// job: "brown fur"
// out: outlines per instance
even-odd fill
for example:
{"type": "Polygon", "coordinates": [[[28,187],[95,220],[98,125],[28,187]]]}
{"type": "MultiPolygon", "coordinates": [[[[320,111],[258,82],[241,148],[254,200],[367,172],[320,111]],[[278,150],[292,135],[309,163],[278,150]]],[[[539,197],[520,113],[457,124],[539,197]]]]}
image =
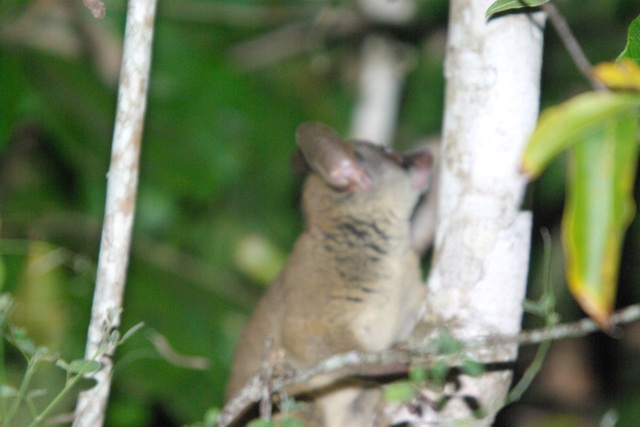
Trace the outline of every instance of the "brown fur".
{"type": "MultiPolygon", "coordinates": [[[[361,142],[347,143],[323,125],[316,123],[302,124],[298,132],[298,143],[311,171],[304,186],[303,197],[305,228],[283,270],[262,299],[240,338],[227,391],[230,398],[261,368],[267,336],[272,338],[272,351],[284,350],[286,364],[297,369],[303,369],[334,354],[351,350],[381,351],[408,337],[418,317],[424,293],[418,255],[413,248],[411,236],[411,217],[422,193],[426,190],[430,169],[430,156],[424,152],[405,158],[385,152],[382,148],[361,142]]],[[[372,411],[372,403],[379,400],[379,392],[369,390],[366,394],[344,390],[331,392],[318,400],[317,405],[323,409],[308,412],[315,414],[313,425],[332,427],[370,425],[373,417],[355,412],[372,411]],[[335,407],[335,398],[340,392],[347,396],[341,409],[335,407]],[[365,409],[356,409],[364,399],[368,402],[365,409]]],[[[306,391],[329,385],[335,379],[325,375],[306,385],[306,391]]]]}

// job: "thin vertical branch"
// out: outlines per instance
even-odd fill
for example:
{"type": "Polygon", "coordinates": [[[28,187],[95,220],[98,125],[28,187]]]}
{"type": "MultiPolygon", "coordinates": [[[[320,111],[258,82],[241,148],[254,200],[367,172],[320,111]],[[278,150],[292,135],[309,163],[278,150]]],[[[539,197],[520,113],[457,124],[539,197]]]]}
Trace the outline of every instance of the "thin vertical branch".
{"type": "Polygon", "coordinates": [[[549,20],[555,29],[561,41],[567,50],[574,63],[583,76],[590,81],[594,89],[601,90],[607,89],[603,83],[596,79],[592,73],[592,66],[586,55],[575,37],[565,18],[553,3],[550,2],[542,5],[542,9],[547,13],[549,20]]]}
{"type": "Polygon", "coordinates": [[[75,427],[98,427],[104,424],[104,416],[110,390],[114,347],[105,345],[112,330],[119,326],[135,209],[140,149],[147,95],[156,0],[129,0],[116,118],[108,180],[105,214],[98,265],[97,278],[86,350],[86,359],[96,359],[102,363],[102,369],[89,376],[97,382],[94,387],[80,394],[76,410],[75,427]]]}

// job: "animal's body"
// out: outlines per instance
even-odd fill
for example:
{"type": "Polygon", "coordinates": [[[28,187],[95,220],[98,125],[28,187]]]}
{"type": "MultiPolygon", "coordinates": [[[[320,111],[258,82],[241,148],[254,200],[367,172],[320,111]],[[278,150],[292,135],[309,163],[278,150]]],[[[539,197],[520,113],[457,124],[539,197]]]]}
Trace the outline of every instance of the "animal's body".
{"type": "MultiPolygon", "coordinates": [[[[303,191],[304,231],[297,241],[284,269],[263,297],[239,340],[227,393],[230,398],[254,375],[259,372],[265,356],[265,341],[270,337],[272,351],[283,351],[286,365],[295,369],[304,369],[331,355],[352,350],[382,351],[407,338],[419,316],[424,293],[419,257],[412,245],[411,218],[417,204],[428,185],[432,159],[426,151],[404,157],[369,143],[345,141],[321,123],[305,123],[299,127],[296,135],[301,154],[298,159],[309,172],[303,191]]],[[[358,387],[329,388],[324,395],[319,395],[313,417],[312,425],[336,427],[370,425],[371,415],[359,419],[358,411],[371,410],[371,402],[358,409],[364,400],[377,401],[380,396],[366,397],[358,387]],[[336,399],[344,403],[342,409],[335,408],[336,399]]],[[[325,376],[314,380],[301,389],[307,391],[330,386],[335,377],[325,376]]]]}

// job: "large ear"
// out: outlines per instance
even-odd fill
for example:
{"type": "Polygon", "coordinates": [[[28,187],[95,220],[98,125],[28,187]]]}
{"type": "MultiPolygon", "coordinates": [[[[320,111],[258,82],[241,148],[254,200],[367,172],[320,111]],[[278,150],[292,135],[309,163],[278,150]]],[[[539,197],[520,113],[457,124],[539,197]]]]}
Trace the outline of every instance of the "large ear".
{"type": "Polygon", "coordinates": [[[411,177],[412,186],[417,189],[426,190],[429,188],[431,179],[433,172],[434,157],[430,150],[423,150],[408,155],[404,155],[403,157],[405,165],[409,168],[411,177]]]}
{"type": "Polygon", "coordinates": [[[327,184],[339,190],[352,191],[367,190],[371,185],[371,180],[357,160],[355,151],[351,145],[345,141],[334,131],[320,122],[305,122],[298,126],[296,133],[296,141],[307,164],[312,170],[319,174],[327,184]]]}
{"type": "Polygon", "coordinates": [[[310,172],[311,168],[307,162],[301,150],[297,148],[291,157],[290,162],[290,166],[292,171],[297,175],[303,176],[310,172]]]}
{"type": "MultiPolygon", "coordinates": [[[[424,145],[424,149],[430,154],[431,160],[430,170],[428,182],[428,192],[417,207],[412,219],[412,228],[411,232],[413,245],[417,252],[422,255],[433,244],[438,218],[437,212],[439,193],[439,187],[438,183],[439,177],[440,157],[439,155],[440,137],[432,139],[429,143],[424,145]]],[[[413,164],[416,164],[414,160],[413,164]]]]}

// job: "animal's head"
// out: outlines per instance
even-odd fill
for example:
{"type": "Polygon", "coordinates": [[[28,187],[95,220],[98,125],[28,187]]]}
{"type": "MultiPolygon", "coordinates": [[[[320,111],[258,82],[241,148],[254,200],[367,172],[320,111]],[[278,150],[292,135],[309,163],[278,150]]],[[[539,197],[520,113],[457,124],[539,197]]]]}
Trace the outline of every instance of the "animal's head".
{"type": "Polygon", "coordinates": [[[339,209],[341,214],[354,214],[360,216],[369,212],[376,212],[382,209],[402,219],[409,219],[421,195],[428,189],[433,160],[431,155],[427,150],[404,155],[399,154],[389,149],[365,142],[344,140],[331,129],[321,123],[315,122],[308,122],[300,125],[296,132],[296,138],[299,149],[292,161],[293,168],[299,173],[310,172],[303,195],[305,210],[311,215],[333,209],[339,209]]]}

